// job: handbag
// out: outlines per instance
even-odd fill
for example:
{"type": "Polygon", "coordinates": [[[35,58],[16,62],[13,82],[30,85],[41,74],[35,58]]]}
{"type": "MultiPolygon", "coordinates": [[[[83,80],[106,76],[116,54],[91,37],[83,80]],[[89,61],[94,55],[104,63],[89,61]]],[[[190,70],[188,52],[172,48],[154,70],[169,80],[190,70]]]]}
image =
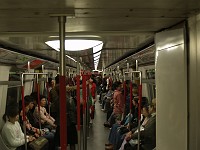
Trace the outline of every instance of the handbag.
{"type": "Polygon", "coordinates": [[[48,145],[48,140],[44,137],[40,137],[35,140],[29,143],[28,146],[29,146],[31,150],[48,150],[49,144],[48,145]]]}

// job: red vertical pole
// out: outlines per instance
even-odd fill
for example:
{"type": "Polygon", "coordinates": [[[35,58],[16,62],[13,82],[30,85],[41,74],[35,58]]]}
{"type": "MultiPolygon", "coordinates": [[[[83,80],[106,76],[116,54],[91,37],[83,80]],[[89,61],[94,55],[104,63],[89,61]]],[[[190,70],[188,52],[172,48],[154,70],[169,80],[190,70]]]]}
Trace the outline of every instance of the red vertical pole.
{"type": "Polygon", "coordinates": [[[61,74],[59,79],[60,87],[60,94],[59,92],[60,96],[60,142],[61,150],[66,150],[67,144],[67,135],[66,137],[67,131],[66,126],[67,122],[66,113],[66,84],[65,86],[66,81],[66,77],[65,76],[61,76],[61,74]]]}
{"type": "Polygon", "coordinates": [[[83,77],[82,80],[82,90],[83,104],[83,113],[85,113],[86,107],[86,76],[85,75],[81,76],[83,77]]]}
{"type": "Polygon", "coordinates": [[[133,97],[132,88],[133,88],[132,85],[132,80],[130,83],[130,112],[131,114],[132,104],[133,97]]]}
{"type": "Polygon", "coordinates": [[[86,87],[87,89],[86,84],[86,75],[82,75],[82,91],[83,105],[83,150],[87,150],[87,140],[86,125],[86,97],[87,99],[86,91],[87,93],[86,87]]]}
{"type": "Polygon", "coordinates": [[[76,92],[77,104],[77,130],[80,131],[80,75],[77,75],[76,82],[77,88],[76,92]]]}
{"type": "Polygon", "coordinates": [[[49,115],[50,113],[50,97],[49,86],[48,82],[46,82],[47,94],[48,107],[49,115]]]}
{"type": "Polygon", "coordinates": [[[141,116],[141,109],[142,95],[142,85],[143,84],[139,85],[139,103],[138,116],[138,120],[140,120],[141,116]]]}
{"type": "Polygon", "coordinates": [[[124,101],[124,109],[123,118],[125,118],[125,114],[126,106],[126,97],[127,93],[126,89],[127,91],[126,85],[126,81],[124,81],[123,86],[124,91],[123,95],[124,101]]]}
{"type": "Polygon", "coordinates": [[[123,94],[124,98],[124,103],[126,106],[126,92],[127,94],[126,87],[126,82],[125,80],[123,84],[124,92],[124,96],[123,94]]]}
{"type": "Polygon", "coordinates": [[[41,124],[40,111],[40,93],[38,79],[38,73],[36,76],[36,81],[37,95],[38,108],[39,122],[39,127],[41,130],[41,124]]]}
{"type": "MultiPolygon", "coordinates": [[[[26,121],[25,113],[25,109],[24,96],[24,86],[21,86],[21,90],[22,104],[23,116],[22,120],[23,118],[23,121],[26,121]]],[[[23,82],[23,81],[22,80],[22,82],[23,82]]]]}
{"type": "Polygon", "coordinates": [[[66,16],[60,16],[58,17],[59,23],[59,32],[60,50],[60,68],[59,73],[60,71],[59,82],[60,82],[59,86],[60,94],[59,92],[60,100],[60,142],[61,150],[66,150],[67,148],[67,130],[66,125],[67,119],[66,112],[66,75],[66,65],[65,61],[66,57],[65,52],[65,30],[66,16]]]}
{"type": "Polygon", "coordinates": [[[24,132],[25,146],[25,150],[27,150],[27,144],[26,131],[26,123],[25,110],[24,96],[24,91],[23,78],[23,73],[22,75],[22,84],[21,89],[22,103],[23,117],[22,116],[23,122],[23,128],[24,132]]]}
{"type": "MultiPolygon", "coordinates": [[[[140,81],[139,90],[139,102],[138,115],[138,141],[140,141],[140,133],[141,119],[141,109],[142,95],[142,81],[141,83],[142,78],[140,81]]],[[[137,150],[140,150],[140,146],[138,143],[137,150]]]]}
{"type": "Polygon", "coordinates": [[[37,98],[38,104],[39,114],[40,112],[40,96],[39,83],[38,82],[36,83],[37,87],[37,98]]]}

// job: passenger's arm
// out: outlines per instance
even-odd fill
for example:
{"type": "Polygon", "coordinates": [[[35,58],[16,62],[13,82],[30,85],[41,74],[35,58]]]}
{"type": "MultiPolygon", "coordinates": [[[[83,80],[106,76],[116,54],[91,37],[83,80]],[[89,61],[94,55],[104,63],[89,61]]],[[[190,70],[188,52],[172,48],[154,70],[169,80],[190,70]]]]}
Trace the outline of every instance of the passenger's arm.
{"type": "Polygon", "coordinates": [[[91,90],[91,92],[92,98],[95,99],[96,93],[96,88],[93,84],[91,90]]]}
{"type": "Polygon", "coordinates": [[[119,105],[118,103],[119,107],[124,114],[124,103],[123,96],[124,95],[120,94],[116,97],[118,98],[119,105]]]}
{"type": "MultiPolygon", "coordinates": [[[[138,132],[135,133],[131,135],[133,136],[130,138],[134,139],[137,139],[138,137],[138,132]]],[[[144,130],[142,131],[140,131],[140,137],[144,137],[144,130]]]]}
{"type": "Polygon", "coordinates": [[[107,78],[106,83],[107,81],[106,90],[108,90],[109,84],[109,78],[107,78]]]}
{"type": "Polygon", "coordinates": [[[53,121],[46,116],[45,113],[47,113],[45,108],[41,108],[43,109],[40,109],[40,114],[41,120],[45,120],[46,122],[52,126],[55,126],[54,121],[53,121]]]}
{"type": "Polygon", "coordinates": [[[19,138],[16,138],[14,133],[16,132],[12,130],[13,129],[7,128],[5,132],[7,133],[3,134],[4,137],[2,138],[5,138],[9,145],[13,147],[18,147],[24,144],[25,144],[24,134],[23,133],[20,126],[18,126],[18,129],[20,133],[18,134],[20,134],[19,138]]]}

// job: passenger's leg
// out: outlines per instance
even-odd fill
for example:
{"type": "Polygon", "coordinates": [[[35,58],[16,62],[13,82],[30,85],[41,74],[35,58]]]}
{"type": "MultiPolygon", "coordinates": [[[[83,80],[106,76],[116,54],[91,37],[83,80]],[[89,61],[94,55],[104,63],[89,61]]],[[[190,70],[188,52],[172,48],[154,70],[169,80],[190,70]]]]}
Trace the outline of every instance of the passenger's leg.
{"type": "Polygon", "coordinates": [[[75,144],[70,144],[70,150],[75,150],[75,144]]]}
{"type": "Polygon", "coordinates": [[[119,127],[121,126],[118,124],[113,124],[109,134],[109,138],[108,139],[109,143],[110,143],[114,145],[115,143],[116,138],[115,140],[116,136],[118,128],[119,127]]]}

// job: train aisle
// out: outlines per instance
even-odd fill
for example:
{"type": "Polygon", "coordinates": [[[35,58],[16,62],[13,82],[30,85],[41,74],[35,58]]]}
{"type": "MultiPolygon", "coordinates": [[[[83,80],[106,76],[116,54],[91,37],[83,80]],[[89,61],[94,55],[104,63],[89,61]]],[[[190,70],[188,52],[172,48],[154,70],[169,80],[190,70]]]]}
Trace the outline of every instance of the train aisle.
{"type": "Polygon", "coordinates": [[[108,136],[110,129],[104,127],[103,123],[106,121],[106,113],[105,113],[101,111],[101,107],[98,101],[97,101],[95,105],[95,118],[93,124],[93,125],[90,129],[89,137],[87,141],[87,150],[101,150],[105,149],[105,143],[107,143],[108,136]]]}

